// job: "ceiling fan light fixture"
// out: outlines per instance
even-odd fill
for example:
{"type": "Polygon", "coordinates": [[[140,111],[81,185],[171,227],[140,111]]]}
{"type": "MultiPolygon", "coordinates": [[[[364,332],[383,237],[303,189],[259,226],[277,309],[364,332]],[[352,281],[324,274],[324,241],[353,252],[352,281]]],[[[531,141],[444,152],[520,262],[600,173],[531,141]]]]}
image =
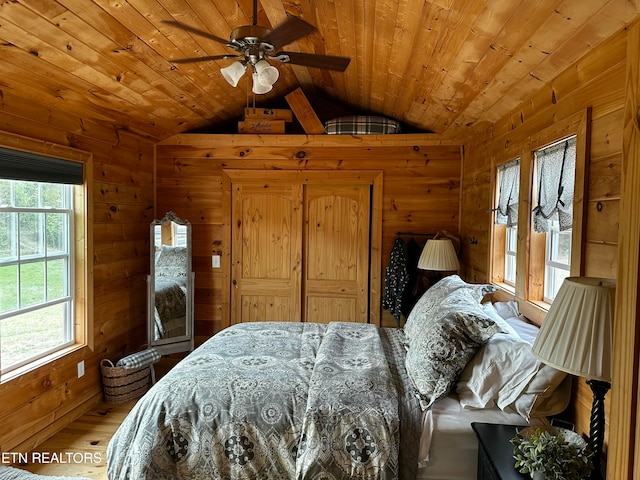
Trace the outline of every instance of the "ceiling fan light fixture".
{"type": "Polygon", "coordinates": [[[256,94],[265,94],[271,91],[273,87],[272,84],[264,84],[260,82],[258,73],[254,69],[253,76],[253,83],[252,92],[256,94]]]}
{"type": "Polygon", "coordinates": [[[279,70],[268,62],[263,59],[258,61],[255,65],[255,71],[257,75],[257,79],[260,84],[264,86],[273,86],[279,77],[279,70]]]}
{"type": "Polygon", "coordinates": [[[231,86],[236,87],[240,79],[244,74],[246,69],[246,65],[239,61],[235,61],[230,65],[226,67],[221,68],[220,71],[223,77],[231,86]]]}

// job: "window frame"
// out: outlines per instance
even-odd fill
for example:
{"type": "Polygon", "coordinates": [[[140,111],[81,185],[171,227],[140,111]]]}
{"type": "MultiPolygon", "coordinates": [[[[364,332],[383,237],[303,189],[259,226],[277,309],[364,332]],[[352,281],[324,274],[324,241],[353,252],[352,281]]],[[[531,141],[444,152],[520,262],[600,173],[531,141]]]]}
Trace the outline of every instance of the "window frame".
{"type": "Polygon", "coordinates": [[[495,258],[500,245],[499,230],[492,222],[491,235],[492,246],[489,255],[489,269],[491,282],[497,285],[500,290],[496,296],[496,300],[516,300],[522,313],[537,323],[541,323],[551,304],[544,299],[543,291],[545,262],[536,260],[531,252],[542,251],[543,261],[546,242],[546,234],[533,232],[532,216],[533,200],[534,152],[568,137],[576,135],[576,159],[572,231],[570,276],[579,276],[584,274],[584,251],[585,247],[588,182],[588,169],[590,158],[590,135],[591,109],[580,112],[526,137],[517,137],[517,131],[512,132],[505,142],[505,150],[493,156],[492,177],[494,199],[498,187],[496,180],[497,166],[518,156],[520,157],[520,194],[518,212],[518,237],[516,267],[516,286],[512,288],[504,283],[497,274],[496,267],[500,265],[500,260],[495,258]]]}
{"type": "Polygon", "coordinates": [[[73,257],[72,278],[69,285],[73,288],[74,327],[72,344],[58,349],[50,353],[0,375],[0,383],[5,383],[79,349],[86,347],[94,350],[93,319],[93,276],[90,260],[93,256],[93,229],[92,214],[93,180],[93,155],[89,152],[65,146],[28,138],[6,132],[0,131],[0,147],[39,154],[65,160],[83,163],[84,180],[82,185],[74,185],[72,190],[73,216],[73,230],[70,234],[72,243],[73,257]]]}

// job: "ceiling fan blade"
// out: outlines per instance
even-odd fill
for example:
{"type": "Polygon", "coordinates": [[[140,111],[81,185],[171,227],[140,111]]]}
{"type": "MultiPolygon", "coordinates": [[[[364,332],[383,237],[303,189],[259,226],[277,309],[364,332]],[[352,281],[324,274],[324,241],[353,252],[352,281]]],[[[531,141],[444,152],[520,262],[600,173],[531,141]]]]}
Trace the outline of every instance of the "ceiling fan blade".
{"type": "Polygon", "coordinates": [[[218,37],[210,33],[180,22],[172,20],[163,20],[163,23],[176,27],[181,29],[204,37],[223,44],[227,45],[229,42],[229,40],[218,37]]]}
{"type": "Polygon", "coordinates": [[[273,45],[275,49],[277,49],[309,34],[313,33],[316,29],[314,26],[295,16],[288,16],[287,19],[278,25],[265,36],[261,41],[273,45]]]}
{"type": "Polygon", "coordinates": [[[272,57],[269,57],[284,63],[289,63],[304,66],[339,71],[345,71],[350,62],[350,58],[344,57],[294,52],[280,52],[272,57]]]}
{"type": "Polygon", "coordinates": [[[208,56],[194,57],[175,59],[169,61],[173,63],[180,64],[198,62],[218,60],[239,58],[239,56],[233,55],[215,55],[213,56],[208,56]]]}

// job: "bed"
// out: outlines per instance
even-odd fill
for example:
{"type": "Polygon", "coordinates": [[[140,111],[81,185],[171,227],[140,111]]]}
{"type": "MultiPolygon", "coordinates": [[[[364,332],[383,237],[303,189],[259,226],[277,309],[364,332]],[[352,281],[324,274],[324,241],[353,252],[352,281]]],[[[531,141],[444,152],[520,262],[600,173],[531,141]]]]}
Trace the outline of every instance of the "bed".
{"type": "Polygon", "coordinates": [[[470,285],[454,276],[430,289],[416,305],[403,329],[383,328],[365,324],[332,322],[328,324],[261,322],[234,325],[218,333],[186,357],[141,398],[110,441],[107,451],[109,479],[304,479],[333,480],[352,478],[391,479],[475,479],[477,445],[470,426],[473,421],[544,423],[549,413],[565,406],[568,397],[561,387],[564,378],[522,352],[529,325],[518,317],[525,333],[520,335],[491,304],[480,305],[488,286],[470,285]]]}
{"type": "Polygon", "coordinates": [[[155,303],[154,316],[155,338],[158,339],[178,337],[186,334],[187,288],[187,248],[163,245],[157,254],[155,262],[154,289],[154,299],[155,303]]]}

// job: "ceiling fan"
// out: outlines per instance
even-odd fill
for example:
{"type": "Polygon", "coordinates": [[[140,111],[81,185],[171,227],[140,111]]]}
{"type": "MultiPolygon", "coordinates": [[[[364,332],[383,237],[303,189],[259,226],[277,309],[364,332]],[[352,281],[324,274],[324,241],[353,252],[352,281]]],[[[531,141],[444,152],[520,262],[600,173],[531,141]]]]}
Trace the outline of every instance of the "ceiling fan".
{"type": "Polygon", "coordinates": [[[167,24],[223,44],[238,53],[175,59],[171,61],[175,63],[188,63],[205,61],[235,59],[232,64],[220,70],[225,80],[235,87],[247,68],[251,67],[253,79],[253,92],[259,94],[269,92],[279,76],[279,72],[269,61],[293,64],[337,71],[345,71],[350,62],[350,58],[345,57],[285,51],[280,51],[281,47],[317,31],[314,26],[295,16],[289,16],[272,30],[257,25],[257,0],[253,0],[253,21],[251,25],[240,26],[232,30],[229,41],[207,32],[177,21],[163,21],[167,24]]]}

